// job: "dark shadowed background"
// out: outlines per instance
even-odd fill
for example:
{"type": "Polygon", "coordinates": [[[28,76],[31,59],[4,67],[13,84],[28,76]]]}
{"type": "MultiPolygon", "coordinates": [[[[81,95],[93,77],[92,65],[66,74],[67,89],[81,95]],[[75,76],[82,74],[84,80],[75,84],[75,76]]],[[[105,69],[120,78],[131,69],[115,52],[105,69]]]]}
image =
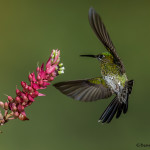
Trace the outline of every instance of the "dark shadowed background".
{"type": "Polygon", "coordinates": [[[46,62],[52,49],[61,49],[61,62],[63,62],[66,69],[64,74],[56,78],[53,83],[66,80],[70,80],[81,79],[99,76],[100,72],[98,61],[93,59],[79,57],[80,54],[97,54],[106,50],[94,34],[88,22],[88,9],[92,5],[101,16],[105,24],[119,55],[123,61],[126,68],[127,74],[129,79],[134,79],[135,83],[132,94],[129,100],[129,110],[126,115],[122,115],[119,119],[115,119],[109,124],[101,124],[97,122],[101,114],[110,102],[112,98],[89,103],[75,101],[63,95],[52,86],[50,86],[45,90],[41,91],[48,96],[37,98],[35,103],[25,110],[30,120],[23,122],[19,120],[14,120],[0,128],[4,133],[0,135],[0,149],[3,150],[24,150],[28,149],[37,150],[112,150],[144,149],[136,146],[137,143],[150,144],[150,114],[149,82],[150,72],[150,1],[146,0],[128,0],[124,1],[118,0],[78,0],[74,1],[66,0],[40,0],[28,0],[24,1],[18,0],[11,0],[5,1],[0,0],[0,66],[1,70],[0,77],[0,100],[6,99],[5,94],[15,97],[15,91],[16,85],[20,85],[20,81],[28,81],[27,77],[29,72],[35,71],[37,62],[41,63],[46,62]]]}

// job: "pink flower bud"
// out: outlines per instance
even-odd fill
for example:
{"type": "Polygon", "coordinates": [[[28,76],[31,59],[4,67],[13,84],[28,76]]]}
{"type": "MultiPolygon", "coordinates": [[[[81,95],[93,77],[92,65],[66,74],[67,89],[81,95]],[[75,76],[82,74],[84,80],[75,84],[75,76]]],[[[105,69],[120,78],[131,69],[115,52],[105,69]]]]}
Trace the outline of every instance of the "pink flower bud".
{"type": "Polygon", "coordinates": [[[53,81],[54,79],[54,77],[50,76],[52,77],[49,77],[48,81],[53,81]]]}
{"type": "Polygon", "coordinates": [[[23,107],[20,103],[17,108],[19,112],[20,112],[24,111],[24,105],[23,107]]]}
{"type": "Polygon", "coordinates": [[[56,77],[56,75],[57,75],[55,71],[50,74],[54,77],[56,77]]]}
{"type": "Polygon", "coordinates": [[[24,96],[26,95],[22,92],[21,93],[21,98],[24,96]]]}
{"type": "Polygon", "coordinates": [[[24,88],[26,90],[28,90],[28,85],[26,84],[24,88]]]}
{"type": "Polygon", "coordinates": [[[51,65],[51,58],[49,58],[46,64],[46,68],[50,67],[51,65]]]}
{"type": "Polygon", "coordinates": [[[46,73],[43,71],[42,70],[39,74],[41,78],[41,79],[45,79],[46,73]]]}
{"type": "Polygon", "coordinates": [[[22,106],[24,106],[24,108],[27,104],[27,102],[22,102],[22,106]]]}
{"type": "Polygon", "coordinates": [[[19,103],[21,102],[21,99],[18,95],[15,99],[16,102],[19,103]]]}
{"type": "Polygon", "coordinates": [[[36,101],[34,99],[34,97],[33,99],[31,95],[28,95],[28,99],[32,102],[36,101]]]}
{"type": "Polygon", "coordinates": [[[45,94],[39,93],[38,96],[47,96],[45,94]]]}
{"type": "Polygon", "coordinates": [[[39,93],[40,92],[36,91],[34,93],[35,96],[33,97],[37,97],[39,93]]]}
{"type": "Polygon", "coordinates": [[[37,79],[38,81],[42,79],[41,78],[40,75],[37,75],[37,79]]]}
{"type": "Polygon", "coordinates": [[[41,86],[43,85],[43,80],[41,80],[37,83],[41,86]]]}
{"type": "Polygon", "coordinates": [[[35,82],[36,82],[35,73],[33,73],[35,72],[31,73],[32,77],[32,81],[35,82]]]}
{"type": "Polygon", "coordinates": [[[13,102],[13,98],[10,96],[8,96],[8,100],[9,102],[13,102]]]}
{"type": "Polygon", "coordinates": [[[43,82],[43,87],[50,85],[51,84],[47,82],[43,82]]]}
{"type": "Polygon", "coordinates": [[[40,67],[38,66],[36,70],[36,72],[39,72],[40,71],[40,67]]]}
{"type": "Polygon", "coordinates": [[[40,71],[44,71],[44,63],[42,64],[40,69],[42,70],[40,71]]]}
{"type": "Polygon", "coordinates": [[[28,102],[28,100],[27,96],[23,96],[22,98],[24,102],[28,102]]]}
{"type": "Polygon", "coordinates": [[[30,73],[28,76],[29,81],[32,82],[32,75],[30,73]]]}
{"type": "Polygon", "coordinates": [[[3,108],[4,108],[4,104],[1,100],[0,102],[0,107],[3,108]]]}
{"type": "Polygon", "coordinates": [[[56,50],[53,49],[51,54],[50,57],[50,58],[53,57],[54,54],[56,50]]]}
{"type": "Polygon", "coordinates": [[[29,92],[33,92],[34,91],[32,87],[30,86],[28,86],[28,88],[29,92]]]}
{"type": "Polygon", "coordinates": [[[21,93],[21,97],[23,101],[27,102],[28,100],[27,96],[26,95],[28,94],[21,93]]]}
{"type": "Polygon", "coordinates": [[[32,88],[36,90],[38,90],[40,88],[36,83],[32,83],[32,88]]]}
{"type": "Polygon", "coordinates": [[[21,85],[23,88],[27,85],[26,84],[24,81],[21,81],[21,85]]]}
{"type": "Polygon", "coordinates": [[[59,55],[56,55],[54,60],[53,63],[57,63],[57,61],[59,57],[59,55]]]}
{"type": "Polygon", "coordinates": [[[27,117],[21,114],[20,114],[18,118],[23,121],[28,120],[29,120],[27,117]]]}
{"type": "Polygon", "coordinates": [[[20,96],[21,95],[21,91],[18,89],[16,89],[16,95],[20,96]]]}
{"type": "Polygon", "coordinates": [[[12,105],[12,110],[15,111],[17,110],[17,108],[14,102],[12,105]]]}
{"type": "Polygon", "coordinates": [[[14,111],[14,117],[18,117],[19,115],[20,114],[16,111],[15,113],[14,111]]]}
{"type": "Polygon", "coordinates": [[[8,110],[8,103],[6,101],[4,104],[4,109],[7,110],[8,110]]]}
{"type": "Polygon", "coordinates": [[[49,74],[50,74],[55,71],[56,67],[56,65],[52,65],[54,66],[50,66],[49,68],[46,68],[46,73],[49,74]]]}

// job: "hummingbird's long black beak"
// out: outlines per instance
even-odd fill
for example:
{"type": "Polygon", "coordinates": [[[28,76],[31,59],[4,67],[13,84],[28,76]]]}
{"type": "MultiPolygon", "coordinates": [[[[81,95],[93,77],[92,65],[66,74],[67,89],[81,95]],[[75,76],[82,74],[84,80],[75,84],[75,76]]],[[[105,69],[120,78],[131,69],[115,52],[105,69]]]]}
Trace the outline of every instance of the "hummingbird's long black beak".
{"type": "Polygon", "coordinates": [[[90,57],[97,58],[97,55],[79,55],[82,57],[90,57]]]}

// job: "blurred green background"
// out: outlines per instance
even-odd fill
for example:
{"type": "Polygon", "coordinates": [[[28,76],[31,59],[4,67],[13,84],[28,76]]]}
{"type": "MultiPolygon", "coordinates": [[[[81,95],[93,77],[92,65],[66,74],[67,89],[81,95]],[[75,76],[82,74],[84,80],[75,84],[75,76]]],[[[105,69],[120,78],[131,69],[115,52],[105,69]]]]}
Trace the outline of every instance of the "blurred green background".
{"type": "Polygon", "coordinates": [[[114,150],[143,149],[136,146],[137,143],[150,144],[150,136],[149,132],[150,128],[150,100],[149,96],[150,58],[150,1],[146,0],[128,0],[124,1],[118,0],[77,0],[73,1],[67,0],[60,1],[56,0],[5,0],[0,0],[0,66],[1,70],[0,79],[0,94],[1,100],[6,99],[5,94],[15,97],[15,89],[17,84],[20,89],[20,81],[28,81],[27,77],[29,72],[35,71],[37,62],[41,63],[46,62],[49,57],[51,50],[57,48],[61,50],[61,62],[63,62],[66,69],[64,74],[56,78],[53,83],[66,80],[71,80],[88,78],[98,76],[100,73],[98,61],[88,58],[82,58],[78,56],[81,54],[97,54],[106,50],[94,34],[88,22],[88,11],[89,7],[93,6],[101,16],[105,24],[119,55],[124,62],[129,79],[134,79],[135,83],[132,94],[130,97],[129,110],[127,114],[121,116],[118,120],[114,118],[110,124],[101,124],[97,122],[101,114],[110,102],[112,98],[91,103],[87,103],[75,101],[63,95],[52,86],[41,92],[48,96],[37,98],[35,103],[28,108],[26,108],[27,114],[30,120],[25,122],[18,120],[14,120],[1,127],[4,133],[0,135],[0,149],[3,150],[24,150],[28,149],[37,150],[91,150],[114,150]]]}

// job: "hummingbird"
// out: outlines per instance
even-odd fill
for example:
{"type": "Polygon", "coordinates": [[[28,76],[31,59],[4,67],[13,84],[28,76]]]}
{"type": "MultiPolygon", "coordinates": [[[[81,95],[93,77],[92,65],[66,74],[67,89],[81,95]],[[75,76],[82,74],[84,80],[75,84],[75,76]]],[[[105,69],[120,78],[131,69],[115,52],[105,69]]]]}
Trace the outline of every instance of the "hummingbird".
{"type": "Polygon", "coordinates": [[[112,42],[103,22],[101,18],[98,13],[93,9],[95,8],[90,8],[89,11],[88,16],[90,25],[96,35],[101,42],[103,44],[107,51],[101,53],[97,55],[79,55],[83,57],[88,57],[95,58],[100,62],[101,74],[99,77],[88,79],[69,81],[61,82],[54,84],[54,85],[59,91],[68,96],[76,100],[85,102],[89,102],[98,100],[102,99],[106,99],[114,95],[114,98],[102,114],[99,119],[98,122],[106,123],[110,123],[115,115],[118,119],[123,112],[125,115],[128,109],[128,100],[129,96],[131,93],[133,85],[133,80],[128,80],[125,70],[125,68],[123,64],[116,51],[116,49],[112,42]]]}

